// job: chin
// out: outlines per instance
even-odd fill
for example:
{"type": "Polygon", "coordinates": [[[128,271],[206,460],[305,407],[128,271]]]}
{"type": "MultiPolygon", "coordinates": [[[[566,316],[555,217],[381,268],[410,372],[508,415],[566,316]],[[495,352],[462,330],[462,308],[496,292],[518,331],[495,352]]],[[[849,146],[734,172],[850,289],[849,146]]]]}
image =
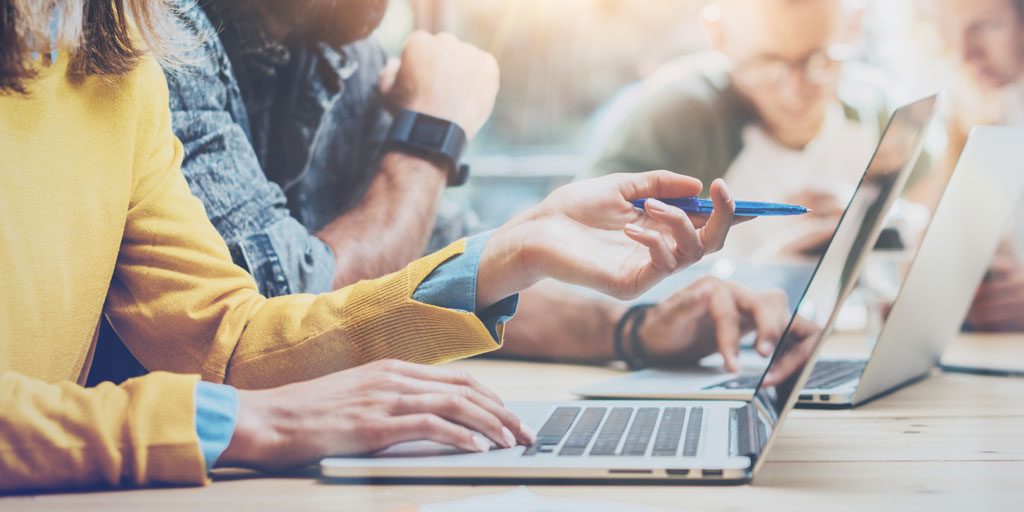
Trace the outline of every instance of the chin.
{"type": "Polygon", "coordinates": [[[971,69],[971,75],[976,85],[980,88],[986,90],[995,90],[1004,87],[1013,81],[987,68],[971,69]]]}

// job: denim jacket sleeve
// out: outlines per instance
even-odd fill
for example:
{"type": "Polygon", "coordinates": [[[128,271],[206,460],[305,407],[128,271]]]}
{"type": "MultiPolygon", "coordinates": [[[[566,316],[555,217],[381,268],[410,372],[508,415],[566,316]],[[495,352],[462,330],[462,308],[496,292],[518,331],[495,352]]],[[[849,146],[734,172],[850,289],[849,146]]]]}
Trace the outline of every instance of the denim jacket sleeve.
{"type": "Polygon", "coordinates": [[[280,187],[267,179],[249,139],[248,122],[240,93],[227,56],[210,23],[199,7],[193,5],[183,13],[185,25],[201,36],[203,54],[187,72],[167,72],[173,128],[184,147],[182,170],[194,195],[204,203],[208,217],[228,244],[235,263],[251,272],[264,296],[275,296],[301,292],[317,293],[331,290],[336,262],[331,249],[290,215],[284,194],[280,187]]]}

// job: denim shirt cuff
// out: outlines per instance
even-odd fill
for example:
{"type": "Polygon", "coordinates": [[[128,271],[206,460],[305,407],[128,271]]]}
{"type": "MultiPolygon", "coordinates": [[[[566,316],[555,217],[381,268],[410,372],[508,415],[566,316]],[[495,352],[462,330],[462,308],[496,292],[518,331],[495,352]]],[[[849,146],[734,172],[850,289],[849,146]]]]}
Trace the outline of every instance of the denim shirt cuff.
{"type": "Polygon", "coordinates": [[[264,296],[273,297],[298,293],[324,293],[332,290],[335,270],[335,258],[333,252],[323,241],[312,235],[293,217],[284,217],[261,232],[252,234],[229,245],[234,262],[249,271],[264,296]]]}
{"type": "Polygon", "coordinates": [[[199,440],[200,449],[203,455],[207,471],[211,470],[232,439],[235,430],[238,408],[238,399],[237,390],[230,386],[200,381],[195,387],[196,429],[199,440]]]}
{"type": "Polygon", "coordinates": [[[474,313],[487,328],[496,342],[500,339],[496,328],[511,319],[515,315],[518,304],[518,293],[506,298],[480,311],[476,311],[476,294],[479,265],[483,250],[493,231],[488,231],[483,233],[467,238],[464,252],[434,269],[418,287],[413,295],[413,299],[425,303],[454,310],[474,313]]]}

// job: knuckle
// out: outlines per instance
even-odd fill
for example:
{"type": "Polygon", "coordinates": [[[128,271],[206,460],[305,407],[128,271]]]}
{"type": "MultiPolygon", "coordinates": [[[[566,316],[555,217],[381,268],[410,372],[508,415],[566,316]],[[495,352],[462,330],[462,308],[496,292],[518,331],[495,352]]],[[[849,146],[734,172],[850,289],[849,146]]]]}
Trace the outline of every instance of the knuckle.
{"type": "Polygon", "coordinates": [[[383,405],[389,412],[394,413],[404,409],[407,403],[407,399],[404,395],[396,393],[390,393],[386,394],[378,394],[373,400],[374,403],[383,405]]]}
{"type": "Polygon", "coordinates": [[[417,427],[424,432],[435,432],[439,431],[443,428],[441,418],[432,414],[425,414],[419,418],[417,427]]]}
{"type": "Polygon", "coordinates": [[[498,417],[493,415],[489,415],[485,421],[485,427],[487,431],[496,433],[501,431],[504,426],[504,422],[498,417]]]}
{"type": "Polygon", "coordinates": [[[395,374],[391,372],[382,372],[374,375],[368,382],[369,386],[374,389],[389,389],[394,388],[397,384],[397,378],[395,374]]]}
{"type": "Polygon", "coordinates": [[[458,384],[463,385],[468,385],[472,383],[473,379],[467,371],[459,369],[455,369],[457,370],[453,370],[453,381],[458,384]]]}
{"type": "Polygon", "coordinates": [[[733,308],[725,308],[719,312],[719,318],[729,323],[738,323],[739,319],[739,313],[733,308]]]}
{"type": "Polygon", "coordinates": [[[406,43],[407,47],[414,47],[422,45],[427,44],[433,39],[433,36],[427,32],[422,30],[417,30],[411,33],[406,43]]]}
{"type": "Polygon", "coordinates": [[[444,395],[442,408],[449,413],[454,413],[466,408],[467,404],[466,399],[458,395],[444,395]]]}
{"type": "Polygon", "coordinates": [[[377,366],[382,370],[390,372],[398,369],[400,365],[400,361],[393,359],[385,359],[377,362],[377,366]]]}
{"type": "Polygon", "coordinates": [[[512,426],[517,429],[518,429],[521,423],[519,417],[507,409],[503,409],[501,419],[503,424],[512,426]]]}
{"type": "Polygon", "coordinates": [[[386,442],[389,429],[385,422],[365,419],[361,421],[358,421],[358,425],[355,434],[360,445],[369,452],[383,446],[386,442]]]}

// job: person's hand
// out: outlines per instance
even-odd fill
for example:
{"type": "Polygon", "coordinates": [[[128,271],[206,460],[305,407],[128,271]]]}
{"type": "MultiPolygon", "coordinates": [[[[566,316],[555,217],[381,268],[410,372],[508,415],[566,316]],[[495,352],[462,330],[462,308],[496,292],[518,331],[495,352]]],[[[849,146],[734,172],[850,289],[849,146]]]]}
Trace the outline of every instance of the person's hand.
{"type": "Polygon", "coordinates": [[[723,356],[725,370],[732,372],[741,370],[738,359],[740,339],[749,332],[756,331],[755,350],[764,357],[770,356],[787,325],[791,316],[786,295],[780,291],[754,292],[736,284],[711,277],[705,277],[649,309],[639,332],[645,351],[651,360],[663,365],[691,363],[717,351],[723,356]]]}
{"type": "Polygon", "coordinates": [[[827,191],[809,189],[787,198],[786,202],[810,208],[811,212],[801,217],[792,231],[799,236],[794,236],[781,247],[780,255],[791,257],[804,257],[815,253],[823,249],[832,238],[839,221],[844,212],[844,208],[836,195],[827,191]]]}
{"type": "Polygon", "coordinates": [[[434,35],[421,31],[416,31],[407,39],[400,61],[392,61],[381,71],[379,87],[385,104],[392,110],[407,109],[447,120],[461,126],[470,140],[477,134],[489,117],[493,108],[499,86],[499,67],[493,56],[467,43],[460,42],[455,36],[445,33],[434,35]]]}
{"type": "Polygon", "coordinates": [[[970,310],[967,316],[967,322],[973,328],[984,331],[1024,331],[1024,266],[1010,254],[1002,252],[995,257],[985,279],[978,288],[970,310]]]}
{"type": "Polygon", "coordinates": [[[569,184],[556,190],[537,206],[521,214],[498,229],[487,243],[480,261],[477,285],[477,306],[486,307],[545,278],[587,287],[618,298],[634,298],[667,276],[700,260],[705,254],[721,249],[734,218],[735,206],[723,181],[717,180],[710,186],[714,209],[710,217],[690,219],[681,209],[648,199],[643,210],[636,209],[629,201],[643,198],[696,196],[703,187],[699,180],[667,171],[652,171],[638,174],[616,174],[569,184]]]}
{"type": "Polygon", "coordinates": [[[806,217],[823,218],[834,218],[838,219],[844,212],[844,208],[836,194],[829,191],[810,189],[806,189],[801,192],[789,196],[786,200],[787,203],[800,205],[812,210],[806,217]]]}
{"type": "Polygon", "coordinates": [[[261,391],[240,391],[236,432],[218,462],[220,467],[244,467],[272,471],[294,468],[333,455],[349,455],[370,453],[404,441],[432,440],[474,452],[487,451],[492,441],[500,447],[534,443],[535,434],[507,409],[496,395],[463,372],[439,367],[424,366],[386,359],[312,380],[261,391]]]}
{"type": "Polygon", "coordinates": [[[779,351],[764,378],[764,386],[778,386],[799,372],[809,363],[822,331],[821,327],[805,317],[796,315],[784,339],[780,342],[779,351]]]}

